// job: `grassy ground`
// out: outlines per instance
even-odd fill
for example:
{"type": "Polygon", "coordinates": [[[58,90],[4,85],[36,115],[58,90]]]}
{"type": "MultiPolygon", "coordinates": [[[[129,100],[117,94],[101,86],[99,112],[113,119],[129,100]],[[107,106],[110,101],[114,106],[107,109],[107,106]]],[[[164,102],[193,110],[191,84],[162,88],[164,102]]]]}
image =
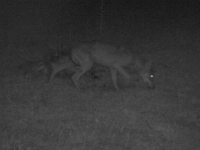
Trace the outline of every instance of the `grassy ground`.
{"type": "Polygon", "coordinates": [[[153,56],[156,70],[155,78],[156,86],[156,90],[149,90],[143,87],[138,81],[133,85],[129,87],[124,87],[121,80],[122,89],[119,91],[114,91],[109,77],[104,85],[92,84],[93,80],[85,81],[81,78],[82,86],[81,91],[75,88],[70,78],[62,79],[58,77],[51,83],[47,83],[44,77],[40,76],[36,78],[24,78],[13,66],[13,57],[7,54],[2,61],[9,63],[1,63],[2,70],[0,80],[0,94],[0,119],[0,146],[2,150],[62,150],[88,150],[92,149],[99,150],[132,150],[196,150],[200,149],[200,115],[199,72],[198,53],[192,53],[198,51],[198,46],[185,44],[164,47],[162,51],[153,51],[152,56],[153,56]]]}

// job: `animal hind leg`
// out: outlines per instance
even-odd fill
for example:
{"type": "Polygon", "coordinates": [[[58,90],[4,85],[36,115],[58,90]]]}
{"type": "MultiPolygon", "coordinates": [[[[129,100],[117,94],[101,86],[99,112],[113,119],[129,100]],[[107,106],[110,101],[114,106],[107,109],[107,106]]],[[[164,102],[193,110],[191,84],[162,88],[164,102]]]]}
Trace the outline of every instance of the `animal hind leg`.
{"type": "Polygon", "coordinates": [[[72,79],[77,88],[79,88],[79,83],[78,82],[79,78],[89,70],[90,70],[93,64],[93,62],[92,61],[88,61],[86,62],[81,63],[83,64],[79,63],[81,64],[80,68],[76,71],[72,77],[72,79]]]}
{"type": "Polygon", "coordinates": [[[116,90],[117,89],[118,91],[119,88],[117,82],[117,70],[114,68],[112,68],[110,69],[111,73],[111,77],[113,84],[116,90]]]}

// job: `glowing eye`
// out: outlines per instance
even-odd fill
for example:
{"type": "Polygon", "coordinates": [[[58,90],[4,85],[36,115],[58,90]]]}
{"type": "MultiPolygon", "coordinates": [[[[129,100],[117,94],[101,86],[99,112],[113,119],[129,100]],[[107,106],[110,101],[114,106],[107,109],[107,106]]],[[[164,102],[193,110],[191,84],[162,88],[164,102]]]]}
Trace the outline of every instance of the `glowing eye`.
{"type": "Polygon", "coordinates": [[[153,76],[155,75],[150,75],[151,78],[155,77],[153,76]]]}

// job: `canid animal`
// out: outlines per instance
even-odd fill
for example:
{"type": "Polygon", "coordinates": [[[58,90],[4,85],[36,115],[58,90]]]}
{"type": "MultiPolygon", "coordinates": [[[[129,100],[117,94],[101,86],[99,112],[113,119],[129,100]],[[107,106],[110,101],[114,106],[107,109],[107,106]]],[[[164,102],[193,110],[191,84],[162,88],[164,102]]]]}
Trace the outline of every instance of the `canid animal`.
{"type": "Polygon", "coordinates": [[[113,83],[113,84],[116,89],[120,89],[117,83],[117,72],[118,72],[124,77],[127,79],[131,78],[129,74],[126,70],[127,69],[124,68],[129,67],[136,70],[145,84],[150,88],[155,88],[154,82],[153,80],[152,63],[149,59],[149,61],[144,61],[139,57],[132,54],[131,51],[126,50],[125,47],[121,46],[117,46],[113,44],[104,43],[98,42],[88,42],[81,44],[72,48],[72,52],[71,55],[73,62],[80,66],[80,69],[77,69],[74,74],[73,73],[72,79],[75,85],[79,88],[79,81],[78,83],[79,78],[83,75],[89,70],[91,69],[94,63],[110,68],[111,76],[113,83]]]}

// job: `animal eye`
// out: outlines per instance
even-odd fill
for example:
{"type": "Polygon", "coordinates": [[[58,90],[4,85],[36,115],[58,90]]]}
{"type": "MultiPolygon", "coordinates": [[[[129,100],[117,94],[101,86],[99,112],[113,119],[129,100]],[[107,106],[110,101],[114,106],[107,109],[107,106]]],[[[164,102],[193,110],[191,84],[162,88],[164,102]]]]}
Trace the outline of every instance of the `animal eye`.
{"type": "Polygon", "coordinates": [[[153,76],[155,75],[150,75],[151,78],[155,77],[153,76]]]}

